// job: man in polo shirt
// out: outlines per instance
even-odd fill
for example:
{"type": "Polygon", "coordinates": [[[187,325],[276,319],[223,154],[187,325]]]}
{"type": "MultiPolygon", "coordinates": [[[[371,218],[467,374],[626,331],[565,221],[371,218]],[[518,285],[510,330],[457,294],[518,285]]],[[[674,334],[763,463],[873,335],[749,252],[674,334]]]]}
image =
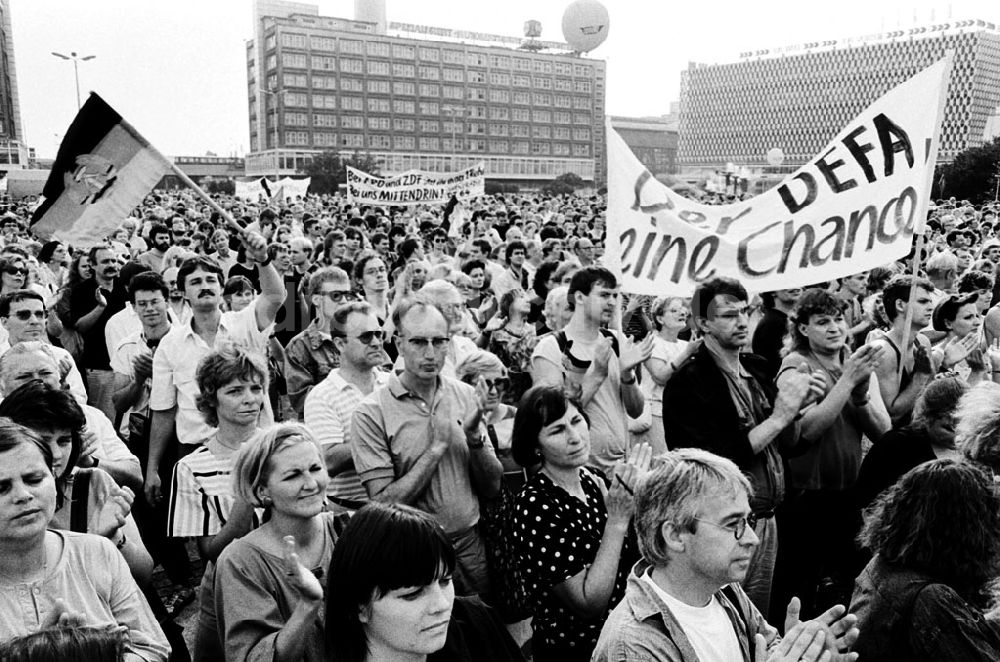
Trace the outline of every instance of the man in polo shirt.
{"type": "MultiPolygon", "coordinates": [[[[283,280],[268,258],[266,240],[258,233],[246,232],[242,237],[247,256],[258,264],[261,294],[242,311],[222,313],[220,308],[224,279],[218,264],[209,256],[193,256],[183,262],[177,275],[178,285],[192,306],[192,318],[188,324],[176,325],[164,336],[154,357],[150,398],[151,420],[150,446],[145,481],[145,494],[152,505],[161,498],[160,462],[175,430],[177,439],[183,446],[182,455],[207,441],[213,432],[196,406],[197,390],[195,372],[200,359],[214,349],[231,343],[264,356],[271,326],[285,299],[283,280]]],[[[265,426],[274,420],[266,399],[260,423],[265,426]]]]}
{"type": "Polygon", "coordinates": [[[327,492],[329,500],[341,509],[356,510],[368,502],[368,495],[355,470],[350,444],[352,415],[364,398],[386,383],[389,373],[378,369],[387,359],[382,345],[383,331],[369,303],[355,301],[340,305],[332,315],[330,329],[340,359],[338,368],[334,369],[310,391],[305,399],[305,423],[323,447],[328,470],[331,476],[327,492]]]}
{"type": "Polygon", "coordinates": [[[355,468],[370,498],[375,500],[406,503],[434,515],[454,544],[457,560],[455,583],[459,594],[487,594],[489,586],[484,546],[477,528],[479,517],[479,497],[489,498],[499,492],[502,466],[485,437],[481,418],[487,392],[440,375],[449,343],[449,324],[447,315],[435,305],[416,300],[406,300],[393,312],[393,323],[398,332],[397,345],[404,362],[403,374],[390,376],[387,384],[373,392],[358,407],[353,418],[351,445],[355,468]]]}

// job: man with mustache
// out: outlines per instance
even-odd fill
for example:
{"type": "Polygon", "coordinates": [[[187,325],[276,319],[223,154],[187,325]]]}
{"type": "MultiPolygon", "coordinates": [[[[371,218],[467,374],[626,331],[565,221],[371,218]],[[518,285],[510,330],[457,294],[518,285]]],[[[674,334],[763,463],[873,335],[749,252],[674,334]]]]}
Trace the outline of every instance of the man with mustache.
{"type": "Polygon", "coordinates": [[[116,418],[113,400],[114,386],[114,375],[110,365],[110,358],[105,336],[105,330],[108,320],[125,307],[127,298],[126,288],[119,278],[120,263],[114,248],[107,244],[98,244],[90,249],[89,257],[93,272],[91,277],[79,283],[70,294],[69,322],[71,327],[81,334],[83,342],[83,365],[85,369],[88,389],[88,404],[100,410],[112,421],[116,418]]]}
{"type": "MultiPolygon", "coordinates": [[[[266,240],[258,233],[246,231],[242,238],[246,255],[258,264],[262,294],[240,312],[222,312],[220,307],[224,282],[220,267],[212,257],[200,255],[190,257],[182,263],[177,275],[177,287],[183,291],[192,308],[192,317],[189,323],[176,325],[164,336],[154,357],[150,398],[151,424],[149,460],[146,469],[145,494],[152,505],[162,498],[162,476],[169,476],[171,466],[160,467],[161,461],[175,433],[180,445],[178,455],[182,457],[207,441],[214,433],[197,408],[198,391],[195,374],[198,361],[214,349],[234,344],[260,355],[265,355],[267,341],[277,313],[285,298],[285,289],[281,277],[268,257],[266,240]]],[[[262,425],[270,424],[274,418],[266,400],[260,420],[262,425]]]]}

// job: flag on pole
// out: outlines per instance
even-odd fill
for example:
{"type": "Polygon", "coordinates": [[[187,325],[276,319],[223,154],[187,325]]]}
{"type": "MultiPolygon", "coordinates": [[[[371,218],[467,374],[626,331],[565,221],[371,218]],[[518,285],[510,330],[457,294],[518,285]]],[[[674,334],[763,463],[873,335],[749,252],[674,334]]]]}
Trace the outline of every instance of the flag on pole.
{"type": "Polygon", "coordinates": [[[45,200],[32,215],[31,231],[42,239],[56,238],[77,248],[86,248],[100,241],[118,227],[164,175],[172,172],[172,164],[150,144],[97,94],[91,93],[67,131],[43,191],[45,200]]]}

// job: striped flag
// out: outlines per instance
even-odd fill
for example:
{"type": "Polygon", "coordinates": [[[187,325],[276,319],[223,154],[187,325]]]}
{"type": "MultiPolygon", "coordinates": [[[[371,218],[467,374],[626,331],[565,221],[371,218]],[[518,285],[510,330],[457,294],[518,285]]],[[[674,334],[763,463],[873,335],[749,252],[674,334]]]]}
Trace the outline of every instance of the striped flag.
{"type": "Polygon", "coordinates": [[[33,214],[31,228],[34,234],[43,239],[56,238],[77,248],[86,248],[98,242],[115,230],[164,175],[172,171],[172,164],[153,147],[97,94],[91,93],[67,131],[43,191],[44,201],[33,214]]]}

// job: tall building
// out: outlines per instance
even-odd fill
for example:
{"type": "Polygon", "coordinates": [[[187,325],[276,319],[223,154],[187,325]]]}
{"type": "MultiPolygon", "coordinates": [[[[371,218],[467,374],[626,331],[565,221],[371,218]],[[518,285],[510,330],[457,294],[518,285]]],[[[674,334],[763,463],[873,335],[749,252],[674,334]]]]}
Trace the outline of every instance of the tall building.
{"type": "MultiPolygon", "coordinates": [[[[987,125],[1000,104],[1000,33],[994,24],[983,21],[962,21],[837,41],[814,43],[743,54],[739,62],[715,65],[693,64],[682,74],[678,161],[683,172],[709,171],[730,163],[764,172],[766,152],[777,146],[786,156],[781,171],[792,171],[816,155],[855,115],[892,88],[951,52],[954,56],[950,87],[944,113],[938,159],[947,162],[965,148],[978,146],[991,137],[987,125]]],[[[913,100],[932,104],[935,100],[913,100]]]]}
{"type": "Polygon", "coordinates": [[[19,106],[19,100],[9,0],[0,0],[0,170],[28,167],[30,154],[24,143],[19,106]]]}
{"type": "MultiPolygon", "coordinates": [[[[369,153],[380,162],[383,173],[396,173],[411,169],[446,172],[484,161],[488,178],[534,187],[569,171],[592,183],[604,169],[605,62],[571,55],[567,46],[527,39],[528,48],[515,48],[523,39],[386,21],[381,0],[357,0],[358,20],[319,16],[317,6],[280,0],[254,0],[255,35],[246,45],[251,151],[247,158],[247,175],[292,174],[315,154],[332,149],[344,154],[369,153]],[[563,53],[541,52],[558,46],[566,46],[563,53]]],[[[530,38],[538,35],[536,29],[525,29],[530,38]]]]}

